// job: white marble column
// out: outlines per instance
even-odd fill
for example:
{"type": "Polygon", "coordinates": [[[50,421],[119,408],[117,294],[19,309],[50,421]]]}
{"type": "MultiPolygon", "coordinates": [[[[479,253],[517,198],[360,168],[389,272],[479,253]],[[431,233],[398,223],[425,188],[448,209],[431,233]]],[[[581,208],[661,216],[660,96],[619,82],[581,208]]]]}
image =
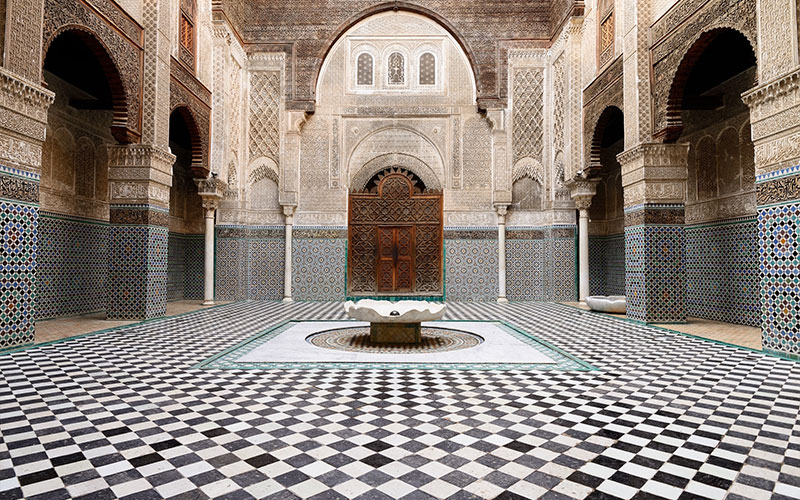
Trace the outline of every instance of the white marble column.
{"type": "Polygon", "coordinates": [[[578,230],[579,286],[579,301],[584,302],[589,293],[589,240],[588,227],[589,217],[588,210],[591,204],[592,199],[596,191],[598,180],[591,180],[579,179],[570,181],[567,184],[571,191],[571,196],[575,203],[576,207],[579,211],[578,230]]]}
{"type": "Polygon", "coordinates": [[[292,252],[293,230],[293,215],[295,210],[295,206],[284,206],[285,224],[285,250],[284,273],[284,295],[283,302],[292,302],[292,252]]]}
{"type": "Polygon", "coordinates": [[[501,303],[507,303],[506,290],[506,231],[505,220],[507,212],[507,205],[495,205],[498,218],[498,261],[499,271],[498,278],[499,290],[497,302],[501,303]]]}
{"type": "Polygon", "coordinates": [[[203,201],[203,206],[205,213],[205,235],[204,239],[205,243],[204,264],[204,301],[202,305],[206,306],[210,305],[214,305],[214,239],[215,215],[218,204],[217,200],[208,199],[203,201]]]}
{"type": "Polygon", "coordinates": [[[202,206],[204,210],[205,223],[204,244],[205,242],[204,255],[204,300],[202,305],[207,306],[214,305],[214,283],[215,271],[214,267],[215,257],[215,215],[224,190],[224,183],[213,174],[209,179],[195,179],[198,189],[198,193],[202,200],[202,206]]]}

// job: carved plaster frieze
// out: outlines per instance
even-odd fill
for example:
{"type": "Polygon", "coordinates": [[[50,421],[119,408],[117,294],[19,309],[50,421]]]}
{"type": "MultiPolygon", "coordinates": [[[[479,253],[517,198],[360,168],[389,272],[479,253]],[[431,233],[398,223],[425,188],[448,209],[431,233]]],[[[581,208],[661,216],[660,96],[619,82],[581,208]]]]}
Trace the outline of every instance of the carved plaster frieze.
{"type": "Polygon", "coordinates": [[[496,223],[496,215],[491,212],[445,212],[445,226],[494,226],[496,223]]]}
{"type": "Polygon", "coordinates": [[[741,32],[749,41],[754,50],[758,55],[758,37],[756,15],[756,0],[685,0],[680,2],[655,24],[653,28],[651,55],[652,59],[653,128],[656,134],[664,133],[673,126],[668,115],[668,98],[679,66],[685,55],[702,34],[717,28],[730,28],[741,32]]]}
{"type": "Polygon", "coordinates": [[[622,168],[622,181],[624,192],[624,205],[629,207],[646,203],[681,203],[685,202],[686,181],[688,174],[688,144],[673,144],[645,143],[619,154],[617,158],[622,168]]]}
{"type": "Polygon", "coordinates": [[[40,172],[42,157],[42,143],[39,141],[28,141],[20,139],[15,136],[9,136],[0,131],[0,163],[32,172],[40,172]]]}
{"type": "Polygon", "coordinates": [[[120,109],[115,109],[115,137],[122,142],[135,142],[141,135],[143,72],[143,28],[129,17],[116,3],[109,0],[101,0],[91,3],[66,0],[45,1],[42,35],[42,62],[54,38],[66,30],[81,30],[97,38],[107,52],[119,75],[124,91],[125,101],[120,109]]]}
{"type": "Polygon", "coordinates": [[[297,211],[294,216],[296,225],[309,226],[344,226],[347,222],[347,214],[343,212],[311,212],[297,211]]]}

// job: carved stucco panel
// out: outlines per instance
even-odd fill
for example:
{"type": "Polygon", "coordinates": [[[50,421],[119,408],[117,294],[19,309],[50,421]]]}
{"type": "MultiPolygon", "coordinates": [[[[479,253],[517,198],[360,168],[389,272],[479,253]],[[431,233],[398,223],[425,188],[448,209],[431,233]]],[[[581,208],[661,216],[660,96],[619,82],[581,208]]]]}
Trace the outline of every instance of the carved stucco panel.
{"type": "Polygon", "coordinates": [[[667,128],[667,103],[672,84],[680,63],[687,52],[703,33],[719,28],[730,28],[741,32],[748,39],[756,54],[759,54],[757,41],[756,0],[711,0],[701,7],[702,1],[679,3],[681,16],[674,12],[668,16],[670,29],[666,30],[660,23],[654,30],[653,40],[655,44],[650,51],[653,64],[653,132],[657,133],[667,128]],[[693,7],[700,10],[692,10],[692,6],[687,4],[698,4],[693,7]],[[663,38],[656,36],[663,31],[663,38]]]}
{"type": "MultiPolygon", "coordinates": [[[[68,0],[45,1],[44,20],[42,35],[42,62],[52,40],[63,31],[70,29],[77,29],[86,31],[97,37],[108,52],[118,71],[125,91],[128,117],[127,127],[137,133],[141,133],[141,120],[142,116],[141,95],[143,84],[142,68],[143,64],[142,32],[140,27],[120,21],[123,31],[106,21],[85,3],[68,0]]],[[[107,10],[113,9],[107,5],[107,10]]]]}

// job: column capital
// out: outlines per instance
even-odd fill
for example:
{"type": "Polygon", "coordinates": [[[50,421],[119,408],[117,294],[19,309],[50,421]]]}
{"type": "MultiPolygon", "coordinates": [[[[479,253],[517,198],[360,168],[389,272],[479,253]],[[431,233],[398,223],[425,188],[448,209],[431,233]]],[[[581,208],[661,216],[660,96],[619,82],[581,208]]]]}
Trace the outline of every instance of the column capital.
{"type": "Polygon", "coordinates": [[[591,206],[591,202],[596,192],[597,185],[600,181],[597,179],[592,179],[574,178],[565,182],[565,186],[570,190],[570,195],[576,206],[580,210],[587,210],[591,206]]]}
{"type": "Polygon", "coordinates": [[[689,144],[642,143],[617,155],[617,158],[621,165],[625,207],[637,206],[646,203],[685,203],[685,188],[688,175],[688,158],[689,144]]]}
{"type": "Polygon", "coordinates": [[[283,205],[282,207],[284,216],[287,218],[288,223],[291,223],[291,218],[293,217],[296,210],[296,206],[292,205],[283,205]]]}
{"type": "Polygon", "coordinates": [[[496,213],[498,217],[500,223],[504,223],[505,221],[505,217],[507,214],[509,205],[505,204],[495,204],[494,207],[496,213]]]}
{"type": "Polygon", "coordinates": [[[220,179],[213,174],[208,178],[193,179],[198,188],[198,194],[203,198],[210,198],[221,199],[224,195],[226,184],[220,179]]]}

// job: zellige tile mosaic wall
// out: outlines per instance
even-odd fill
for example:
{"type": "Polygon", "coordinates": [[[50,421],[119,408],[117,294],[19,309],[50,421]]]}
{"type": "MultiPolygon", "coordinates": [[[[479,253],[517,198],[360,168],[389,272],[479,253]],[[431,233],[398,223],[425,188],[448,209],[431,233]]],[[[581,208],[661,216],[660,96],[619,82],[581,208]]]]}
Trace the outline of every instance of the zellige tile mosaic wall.
{"type": "Polygon", "coordinates": [[[36,303],[36,314],[37,320],[77,315],[105,310],[107,303],[108,256],[109,226],[108,222],[74,218],[41,211],[39,218],[39,248],[36,273],[37,286],[36,303]]]}
{"type": "Polygon", "coordinates": [[[686,227],[686,277],[687,295],[686,302],[687,316],[751,326],[760,326],[761,314],[759,300],[760,271],[758,265],[758,234],[757,221],[752,218],[741,218],[726,221],[686,227]]]}

